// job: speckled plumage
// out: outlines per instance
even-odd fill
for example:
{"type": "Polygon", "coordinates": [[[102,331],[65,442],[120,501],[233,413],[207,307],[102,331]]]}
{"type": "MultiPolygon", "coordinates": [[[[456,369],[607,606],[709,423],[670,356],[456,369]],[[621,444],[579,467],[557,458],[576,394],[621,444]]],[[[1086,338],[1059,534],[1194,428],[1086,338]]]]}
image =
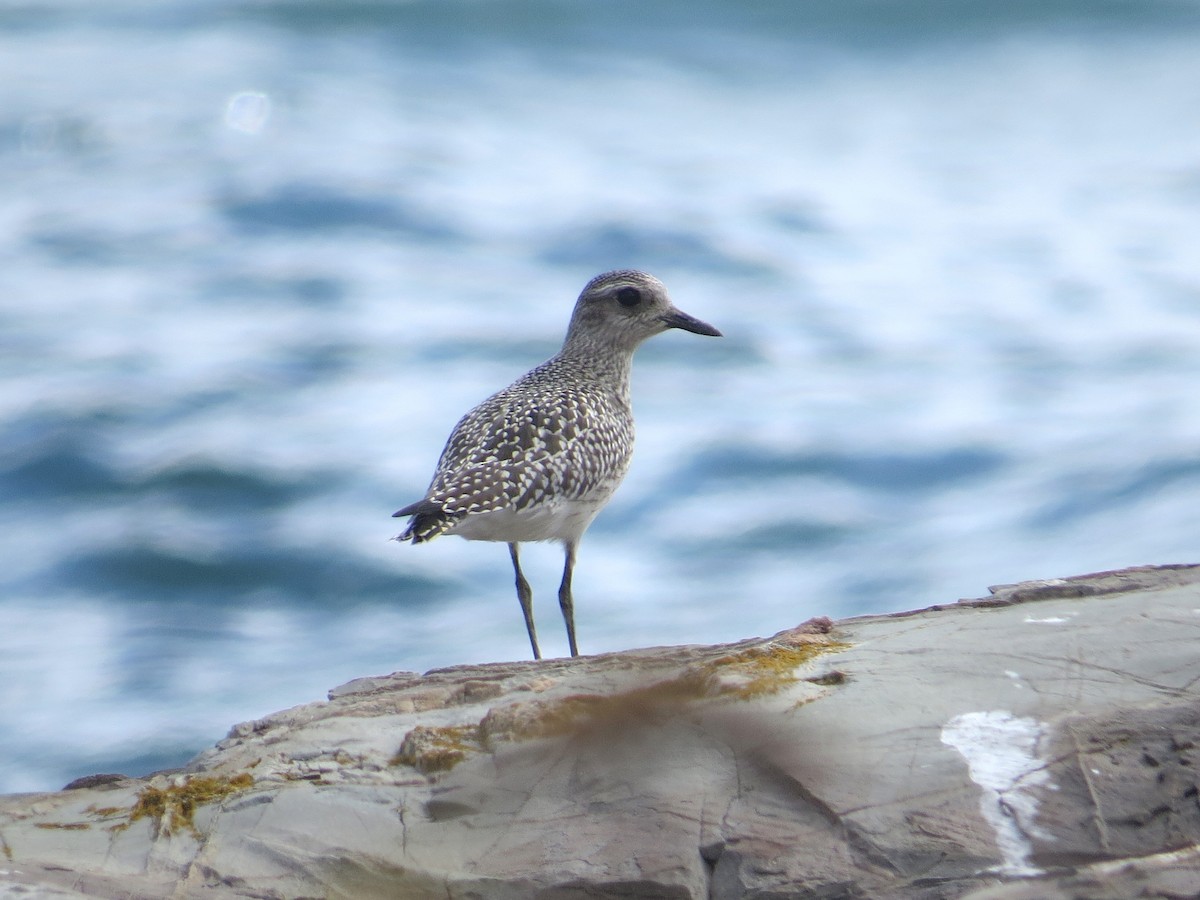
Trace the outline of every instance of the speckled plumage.
{"type": "Polygon", "coordinates": [[[489,523],[504,522],[499,531],[516,531],[518,541],[577,539],[582,533],[549,516],[537,517],[537,512],[581,504],[596,504],[597,511],[612,495],[627,470],[633,447],[634,425],[628,394],[628,378],[606,377],[580,363],[555,357],[474,408],[459,421],[445,446],[423,505],[400,539],[420,543],[444,533],[459,533],[470,539],[509,540],[503,532],[489,539],[489,523]]]}
{"type": "Polygon", "coordinates": [[[422,543],[443,534],[456,534],[470,540],[504,541],[510,545],[518,589],[535,658],[540,658],[530,605],[531,592],[520,570],[517,544],[527,541],[561,540],[566,550],[566,565],[559,595],[572,651],[576,655],[570,584],[575,548],[590,522],[611,497],[627,471],[634,444],[634,425],[628,380],[634,351],[642,341],[671,327],[717,336],[718,330],[675,309],[660,281],[644,273],[627,270],[600,274],[586,285],[576,304],[561,352],[474,408],[458,422],[445,445],[426,496],[393,515],[413,517],[396,540],[422,543]]]}

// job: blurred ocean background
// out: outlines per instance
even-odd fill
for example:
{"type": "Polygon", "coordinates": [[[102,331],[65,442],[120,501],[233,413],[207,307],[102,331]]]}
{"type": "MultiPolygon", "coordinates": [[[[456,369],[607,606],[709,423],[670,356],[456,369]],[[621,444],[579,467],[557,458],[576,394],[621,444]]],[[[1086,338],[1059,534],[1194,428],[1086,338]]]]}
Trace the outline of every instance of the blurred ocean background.
{"type": "MultiPolygon", "coordinates": [[[[52,789],[92,771],[137,774],[182,763],[241,721],[314,699],[353,677],[529,656],[505,547],[447,538],[419,548],[394,544],[392,511],[422,495],[448,430],[468,407],[557,351],[578,290],[600,270],[641,266],[666,281],[678,306],[724,330],[722,340],[669,332],[639,350],[633,378],[640,439],[629,479],[583,541],[575,583],[583,652],[769,635],[810,618],[896,611],[983,595],[990,584],[1200,558],[1200,9],[1197,0],[775,0],[764,2],[584,0],[111,0],[2,0],[0,33],[0,792],[52,789]]],[[[544,651],[566,651],[555,595],[562,557],[556,545],[526,547],[544,651]]]]}

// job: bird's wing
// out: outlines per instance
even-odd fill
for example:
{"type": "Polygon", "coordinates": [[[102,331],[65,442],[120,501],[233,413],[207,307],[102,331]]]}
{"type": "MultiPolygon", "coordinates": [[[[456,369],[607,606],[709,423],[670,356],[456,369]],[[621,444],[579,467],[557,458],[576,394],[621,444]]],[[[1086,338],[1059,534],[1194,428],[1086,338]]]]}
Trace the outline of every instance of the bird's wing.
{"type": "Polygon", "coordinates": [[[571,390],[559,389],[553,392],[504,391],[479,406],[460,421],[446,444],[427,497],[465,515],[538,503],[549,495],[573,499],[586,495],[596,484],[623,472],[632,449],[632,440],[621,440],[619,430],[571,390]]]}

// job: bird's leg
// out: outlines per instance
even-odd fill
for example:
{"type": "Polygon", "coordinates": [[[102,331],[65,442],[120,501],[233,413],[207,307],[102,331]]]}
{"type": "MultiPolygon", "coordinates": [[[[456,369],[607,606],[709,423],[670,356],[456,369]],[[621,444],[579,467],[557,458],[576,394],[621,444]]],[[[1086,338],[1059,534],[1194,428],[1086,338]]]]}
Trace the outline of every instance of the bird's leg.
{"type": "Polygon", "coordinates": [[[573,615],[573,601],[571,583],[575,560],[576,546],[574,542],[564,541],[565,561],[562,581],[559,590],[559,602],[566,626],[571,656],[579,656],[576,640],[575,629],[573,615]]]}
{"type": "Polygon", "coordinates": [[[517,594],[520,602],[533,652],[534,659],[540,661],[541,657],[537,639],[532,607],[532,590],[520,567],[517,543],[513,542],[508,544],[515,572],[517,594]]]}

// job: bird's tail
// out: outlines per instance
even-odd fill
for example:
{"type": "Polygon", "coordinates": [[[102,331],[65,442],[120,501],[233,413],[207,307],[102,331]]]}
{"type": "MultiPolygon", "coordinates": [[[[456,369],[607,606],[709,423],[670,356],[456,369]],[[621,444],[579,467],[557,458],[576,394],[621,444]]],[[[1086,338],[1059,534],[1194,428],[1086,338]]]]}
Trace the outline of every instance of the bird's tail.
{"type": "Polygon", "coordinates": [[[454,524],[454,518],[447,516],[441,505],[428,498],[406,506],[394,513],[393,517],[412,516],[406,528],[393,539],[400,542],[411,541],[415,545],[432,539],[442,534],[454,524]]]}

